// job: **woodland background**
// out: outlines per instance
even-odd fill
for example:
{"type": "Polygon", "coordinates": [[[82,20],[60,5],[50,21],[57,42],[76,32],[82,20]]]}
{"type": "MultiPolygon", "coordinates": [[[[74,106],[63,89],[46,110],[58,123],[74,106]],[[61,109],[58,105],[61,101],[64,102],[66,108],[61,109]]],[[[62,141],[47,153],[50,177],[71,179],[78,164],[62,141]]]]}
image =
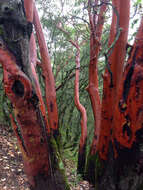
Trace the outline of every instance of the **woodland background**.
{"type": "MultiPolygon", "coordinates": [[[[44,1],[40,0],[36,0],[36,4],[40,18],[49,52],[53,74],[54,75],[57,101],[59,118],[59,128],[58,145],[67,170],[67,175],[74,176],[70,181],[70,186],[74,189],[88,189],[90,188],[87,181],[83,181],[82,174],[77,174],[76,167],[78,163],[79,144],[81,131],[80,121],[81,123],[81,115],[77,109],[74,102],[74,94],[75,70],[77,70],[75,63],[75,58],[77,55],[77,48],[70,42],[78,42],[80,49],[80,69],[79,92],[80,103],[85,107],[87,115],[87,138],[86,155],[90,154],[89,153],[94,135],[94,119],[93,112],[87,88],[89,81],[90,44],[90,26],[87,0],[77,0],[73,1],[63,0],[56,1],[46,0],[44,1]],[[79,186],[76,185],[82,183],[84,184],[79,186]]],[[[2,164],[4,159],[7,160],[6,152],[8,151],[7,143],[10,143],[10,147],[14,147],[9,155],[19,156],[15,160],[21,159],[20,154],[14,153],[14,149],[19,152],[13,136],[10,118],[9,115],[13,112],[11,103],[7,97],[3,88],[3,69],[1,65],[0,70],[0,122],[2,126],[1,135],[1,145],[4,141],[6,147],[5,152],[1,148],[2,164]]],[[[106,53],[108,50],[108,41],[110,32],[112,12],[113,7],[111,6],[109,1],[109,5],[107,8],[104,23],[102,35],[100,42],[100,52],[98,56],[98,70],[99,92],[101,99],[103,94],[103,75],[107,66],[106,59],[106,53]]],[[[129,54],[130,48],[133,44],[140,22],[143,11],[143,2],[140,0],[131,0],[130,19],[128,41],[129,49],[127,49],[125,64],[126,65],[129,54]]],[[[42,74],[42,70],[40,66],[41,62],[41,57],[39,47],[37,49],[37,66],[36,66],[43,98],[45,103],[45,86],[42,74]]],[[[0,176],[2,184],[0,188],[5,189],[10,188],[10,184],[7,188],[5,178],[4,170],[0,176]]],[[[100,5],[96,10],[92,10],[92,14],[99,14],[100,5]]],[[[28,188],[23,181],[20,190],[28,188]]],[[[23,171],[22,166],[16,166],[20,168],[18,174],[23,171]]],[[[12,189],[18,190],[19,187],[13,187],[12,189]]],[[[11,173],[10,166],[7,170],[11,173]]],[[[26,180],[25,175],[22,179],[26,180]]],[[[15,185],[19,186],[19,184],[15,185]]]]}

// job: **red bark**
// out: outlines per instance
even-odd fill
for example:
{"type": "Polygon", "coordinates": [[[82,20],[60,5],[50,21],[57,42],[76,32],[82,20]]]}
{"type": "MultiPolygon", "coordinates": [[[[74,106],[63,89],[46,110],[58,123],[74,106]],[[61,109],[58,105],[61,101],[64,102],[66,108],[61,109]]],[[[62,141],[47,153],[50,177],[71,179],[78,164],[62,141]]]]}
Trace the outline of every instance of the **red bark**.
{"type": "Polygon", "coordinates": [[[35,90],[40,102],[40,105],[39,106],[43,117],[45,121],[46,126],[48,134],[50,134],[50,130],[51,131],[47,117],[46,110],[43,98],[42,97],[41,89],[40,86],[38,77],[35,69],[34,64],[31,64],[32,73],[34,78],[35,78],[35,90]]]}
{"type": "MultiPolygon", "coordinates": [[[[36,71],[35,67],[36,69],[37,57],[37,53],[36,44],[35,40],[34,33],[32,32],[30,40],[30,64],[32,73],[35,80],[34,81],[34,86],[35,90],[40,102],[40,106],[41,112],[46,124],[48,133],[50,133],[50,128],[47,117],[46,110],[42,96],[41,90],[38,77],[36,71]]],[[[34,2],[36,1],[32,0],[24,0],[24,4],[26,13],[27,20],[33,23],[33,14],[34,2]]]]}
{"type": "MultiPolygon", "coordinates": [[[[29,57],[28,50],[29,46],[28,42],[29,38],[28,34],[30,35],[30,30],[27,35],[22,35],[23,31],[20,30],[21,34],[21,39],[23,40],[20,45],[22,46],[20,50],[22,50],[20,55],[16,52],[11,51],[6,47],[10,44],[4,44],[8,42],[1,39],[0,46],[0,63],[2,64],[4,71],[4,86],[6,94],[12,103],[15,117],[16,121],[12,115],[11,119],[14,131],[17,137],[19,146],[22,153],[24,164],[24,168],[28,178],[32,190],[51,190],[55,189],[64,190],[69,188],[66,182],[63,169],[61,166],[62,161],[61,161],[56,142],[49,130],[50,135],[47,134],[47,123],[46,112],[43,101],[41,93],[40,86],[37,79],[37,76],[33,62],[31,65],[31,69],[29,69],[30,66],[29,57]],[[26,61],[21,63],[18,62],[24,54],[26,61]],[[28,71],[26,69],[30,71],[27,76],[24,71],[28,71]],[[23,46],[23,42],[27,41],[23,46]]],[[[27,11],[30,6],[31,1],[24,1],[27,2],[27,11]]],[[[17,28],[12,26],[13,32],[17,32],[17,28]]],[[[3,20],[6,22],[3,24],[7,24],[7,20],[3,20]]],[[[15,42],[11,41],[12,46],[15,42]]],[[[30,23],[26,22],[27,26],[30,23]]],[[[32,15],[30,13],[28,17],[32,15]]],[[[16,44],[19,48],[19,44],[16,44]]],[[[3,38],[6,36],[2,36],[3,38]]]]}
{"type": "MultiPolygon", "coordinates": [[[[41,121],[40,115],[38,116],[36,110],[35,112],[36,101],[32,95],[32,88],[31,83],[24,73],[20,71],[17,65],[16,65],[14,57],[5,49],[0,48],[0,61],[3,66],[4,70],[4,86],[6,94],[13,104],[15,116],[18,123],[21,127],[21,132],[24,143],[23,145],[22,141],[20,137],[18,139],[20,148],[23,154],[23,156],[25,171],[27,174],[30,182],[32,186],[35,186],[35,183],[34,176],[38,175],[41,172],[48,176],[49,174],[49,164],[48,159],[49,161],[49,156],[47,147],[47,143],[45,138],[46,137],[42,135],[42,128],[40,119],[41,121]],[[21,90],[15,87],[16,83],[17,83],[21,86],[21,90]]],[[[12,123],[15,130],[16,132],[17,128],[16,125],[13,119],[12,118],[12,123]]]]}
{"type": "Polygon", "coordinates": [[[79,96],[79,82],[80,66],[80,50],[78,44],[76,44],[72,42],[71,42],[76,48],[77,49],[76,58],[76,65],[75,82],[75,91],[74,89],[75,97],[75,104],[77,108],[81,114],[81,134],[79,146],[78,164],[78,168],[77,169],[79,173],[83,174],[84,172],[85,163],[86,159],[86,149],[87,133],[87,116],[85,107],[80,103],[79,96]]]}
{"type": "MultiPolygon", "coordinates": [[[[140,27],[136,36],[135,42],[132,48],[132,51],[128,60],[127,65],[125,69],[124,75],[120,85],[120,89],[117,97],[118,101],[115,108],[114,117],[114,121],[113,136],[116,141],[122,146],[131,149],[135,143],[139,142],[138,135],[136,134],[141,133],[139,134],[141,137],[143,127],[142,124],[143,112],[143,108],[142,104],[143,100],[143,93],[142,95],[143,87],[143,65],[142,67],[143,56],[143,17],[141,22],[140,27]]],[[[117,153],[116,156],[118,156],[117,153]]]]}
{"type": "Polygon", "coordinates": [[[13,107],[14,113],[17,123],[15,121],[11,114],[11,119],[14,131],[17,137],[19,147],[22,153],[23,157],[24,165],[24,169],[28,177],[29,182],[32,190],[40,190],[42,187],[42,190],[51,190],[55,189],[64,190],[66,189],[69,190],[69,188],[65,181],[65,178],[63,174],[63,169],[59,167],[59,162],[61,162],[55,140],[52,136],[48,136],[46,132],[46,127],[44,119],[41,114],[39,107],[39,102],[35,94],[33,94],[33,88],[31,82],[28,78],[19,68],[16,63],[15,58],[11,54],[6,48],[1,46],[0,49],[0,63],[2,64],[4,71],[4,86],[6,94],[12,103],[13,107]]]}
{"type": "Polygon", "coordinates": [[[40,50],[41,58],[41,62],[42,62],[41,66],[43,71],[43,73],[45,80],[46,101],[47,103],[48,116],[50,128],[52,129],[55,134],[58,132],[58,112],[56,100],[56,95],[55,84],[53,75],[51,66],[50,59],[48,52],[48,51],[44,37],[38,14],[35,5],[34,7],[34,24],[38,41],[40,50]]]}
{"type": "Polygon", "coordinates": [[[35,0],[24,0],[24,5],[26,13],[27,20],[31,22],[33,22],[33,3],[35,3],[35,0]]]}
{"type": "MultiPolygon", "coordinates": [[[[137,190],[142,189],[143,179],[143,149],[142,151],[143,143],[143,121],[142,123],[143,115],[143,61],[143,17],[133,46],[128,59],[122,79],[121,79],[117,97],[116,98],[116,103],[114,109],[113,117],[112,122],[113,123],[109,146],[108,155],[109,156],[105,157],[106,161],[100,162],[102,167],[97,181],[100,181],[99,185],[99,189],[105,190],[116,189],[126,190],[128,189],[133,190],[137,190]]],[[[105,152],[104,151],[100,153],[101,159],[104,159],[105,152]]]]}
{"type": "Polygon", "coordinates": [[[119,21],[119,26],[118,30],[122,30],[118,40],[117,41],[115,45],[111,54],[108,59],[108,63],[110,68],[110,73],[108,69],[106,69],[104,76],[103,92],[102,109],[101,127],[101,131],[98,150],[99,149],[100,156],[103,160],[107,159],[108,147],[109,142],[111,139],[112,130],[113,124],[113,118],[114,108],[116,101],[116,96],[118,91],[118,87],[122,77],[123,69],[125,60],[128,31],[129,23],[129,19],[130,1],[128,0],[124,5],[125,1],[121,0],[120,1],[114,0],[113,0],[112,5],[117,8],[116,9],[119,13],[119,18],[117,18],[117,16],[114,10],[113,9],[112,23],[110,31],[109,46],[109,48],[114,41],[115,41],[115,37],[117,33],[117,21],[119,21]],[[112,77],[111,75],[112,72],[112,77]]]}
{"type": "MultiPolygon", "coordinates": [[[[85,175],[85,178],[94,184],[95,178],[95,164],[96,166],[95,158],[98,146],[99,140],[101,120],[101,102],[99,93],[98,82],[98,57],[100,50],[100,44],[102,33],[104,22],[105,17],[104,16],[106,12],[107,4],[102,4],[99,11],[99,14],[95,14],[94,16],[90,8],[89,11],[88,9],[90,24],[90,54],[89,73],[89,84],[87,88],[90,97],[94,118],[94,135],[88,158],[85,175]]],[[[95,5],[98,9],[98,4],[97,6],[98,1],[95,1],[95,5]]]]}
{"type": "MultiPolygon", "coordinates": [[[[102,32],[104,21],[104,16],[106,9],[107,5],[105,4],[103,4],[100,9],[99,15],[97,16],[96,14],[96,18],[91,14],[91,10],[89,9],[90,30],[90,54],[89,73],[89,84],[87,88],[88,94],[89,92],[92,107],[93,111],[95,124],[94,129],[94,136],[91,148],[91,153],[89,154],[93,155],[96,153],[98,144],[100,131],[101,113],[101,107],[99,91],[98,86],[98,56],[100,49],[100,43],[102,32]]],[[[97,6],[97,1],[96,4],[97,6]]]]}
{"type": "MultiPolygon", "coordinates": [[[[33,19],[34,7],[35,0],[24,0],[24,4],[26,15],[27,21],[28,21],[33,23],[33,19]]],[[[33,65],[36,66],[37,58],[36,44],[34,34],[32,33],[30,40],[30,59],[31,63],[35,64],[33,65]]]]}
{"type": "Polygon", "coordinates": [[[115,38],[116,33],[119,28],[117,30],[117,19],[118,19],[120,30],[121,28],[121,32],[119,37],[113,49],[111,56],[109,56],[109,63],[111,63],[111,68],[113,75],[113,82],[114,88],[113,88],[115,92],[114,93],[114,100],[118,91],[118,87],[120,83],[120,81],[122,77],[124,64],[125,62],[126,49],[128,34],[129,23],[130,5],[130,0],[125,1],[123,0],[118,1],[114,0],[113,2],[113,6],[115,6],[117,11],[119,12],[119,18],[117,18],[114,11],[113,15],[113,19],[116,22],[112,21],[116,24],[113,24],[113,27],[111,27],[110,35],[109,46],[112,44],[115,38]]]}
{"type": "MultiPolygon", "coordinates": [[[[77,50],[76,55],[76,64],[75,81],[74,85],[75,89],[74,88],[75,97],[74,95],[75,101],[75,105],[81,114],[81,134],[79,146],[78,163],[77,170],[80,174],[84,175],[84,172],[86,160],[86,151],[87,133],[87,116],[85,107],[80,103],[79,96],[79,83],[80,65],[80,47],[78,43],[79,42],[74,42],[73,40],[69,40],[69,41],[76,49],[77,50]]],[[[68,36],[70,36],[69,33],[63,28],[59,26],[61,25],[57,25],[58,30],[59,29],[68,36]]]]}

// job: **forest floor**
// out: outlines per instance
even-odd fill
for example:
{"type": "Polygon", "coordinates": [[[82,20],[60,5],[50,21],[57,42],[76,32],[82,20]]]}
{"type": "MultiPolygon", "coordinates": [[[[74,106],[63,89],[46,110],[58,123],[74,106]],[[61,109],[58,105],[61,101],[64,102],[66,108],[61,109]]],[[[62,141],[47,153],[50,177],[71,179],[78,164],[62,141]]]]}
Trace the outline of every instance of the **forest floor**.
{"type": "MultiPolygon", "coordinates": [[[[10,129],[5,126],[0,126],[0,190],[30,190],[28,184],[27,178],[25,174],[24,173],[22,159],[21,153],[18,149],[17,142],[16,138],[13,133],[8,130],[10,129]]],[[[90,188],[89,184],[87,181],[83,181],[80,177],[76,175],[75,169],[75,165],[72,160],[65,159],[64,161],[66,169],[66,173],[71,189],[72,190],[89,190],[90,188]]]]}

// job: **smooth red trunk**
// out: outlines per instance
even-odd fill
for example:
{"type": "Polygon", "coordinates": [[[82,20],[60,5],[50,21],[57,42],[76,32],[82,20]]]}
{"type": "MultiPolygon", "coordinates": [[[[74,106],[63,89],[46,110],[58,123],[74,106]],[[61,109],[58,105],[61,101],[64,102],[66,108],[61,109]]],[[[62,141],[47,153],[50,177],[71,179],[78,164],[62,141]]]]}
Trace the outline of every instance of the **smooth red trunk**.
{"type": "Polygon", "coordinates": [[[50,61],[50,57],[48,51],[44,37],[43,31],[41,25],[37,11],[35,5],[34,8],[34,24],[36,32],[36,35],[37,37],[40,50],[41,58],[41,65],[43,72],[43,73],[45,80],[45,85],[46,97],[48,114],[49,124],[55,136],[56,135],[58,134],[58,112],[56,100],[56,94],[54,78],[53,76],[52,69],[50,61]]]}
{"type": "Polygon", "coordinates": [[[114,47],[113,48],[112,52],[108,59],[108,67],[110,67],[110,73],[108,69],[107,68],[104,75],[103,88],[102,110],[101,127],[101,131],[99,143],[99,148],[98,146],[100,157],[105,160],[107,159],[109,141],[111,140],[111,136],[113,129],[114,126],[113,121],[113,115],[115,107],[116,102],[116,98],[118,91],[119,85],[122,77],[124,64],[125,60],[126,51],[126,47],[128,34],[129,21],[130,1],[128,0],[126,2],[122,0],[118,1],[119,0],[113,0],[113,6],[115,7],[119,14],[119,18],[117,18],[115,11],[113,11],[112,22],[110,32],[109,43],[109,47],[112,45],[115,40],[117,32],[121,30],[120,36],[119,37],[114,47]],[[119,24],[117,29],[117,20],[119,24]]]}
{"type": "MultiPolygon", "coordinates": [[[[46,110],[44,103],[44,101],[42,95],[40,86],[38,77],[36,72],[37,56],[37,51],[35,37],[33,31],[30,38],[30,65],[32,73],[34,78],[34,82],[33,86],[39,99],[40,103],[40,109],[43,117],[45,121],[48,134],[50,134],[50,128],[47,117],[46,110]]],[[[35,0],[24,0],[24,3],[26,15],[28,21],[33,23],[33,19],[34,7],[35,0]]]]}
{"type": "Polygon", "coordinates": [[[85,166],[86,158],[86,150],[87,134],[87,116],[85,107],[80,103],[79,96],[79,83],[80,67],[80,50],[78,45],[75,47],[77,48],[76,61],[76,65],[75,82],[75,91],[74,89],[75,97],[75,105],[81,114],[81,134],[79,146],[78,162],[78,166],[77,169],[78,173],[82,174],[83,176],[85,166]]]}
{"type": "Polygon", "coordinates": [[[87,88],[88,94],[89,92],[92,107],[93,111],[94,119],[95,123],[94,130],[94,136],[91,148],[91,150],[90,154],[92,155],[96,154],[100,131],[101,115],[101,105],[99,92],[98,83],[98,57],[100,49],[100,43],[102,32],[103,27],[104,23],[104,16],[106,9],[107,5],[103,4],[100,9],[100,11],[98,17],[96,16],[97,17],[97,21],[96,25],[92,24],[95,23],[94,18],[95,20],[94,16],[89,13],[90,25],[90,54],[89,73],[89,84],[87,88]]]}

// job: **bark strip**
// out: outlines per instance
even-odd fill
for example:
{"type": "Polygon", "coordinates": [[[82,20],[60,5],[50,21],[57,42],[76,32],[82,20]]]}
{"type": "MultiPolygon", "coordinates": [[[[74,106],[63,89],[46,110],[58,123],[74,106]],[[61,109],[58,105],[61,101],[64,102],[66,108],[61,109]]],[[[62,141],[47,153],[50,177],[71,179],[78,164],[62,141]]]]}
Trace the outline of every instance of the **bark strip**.
{"type": "Polygon", "coordinates": [[[43,73],[45,80],[45,84],[46,98],[48,114],[49,123],[50,127],[53,132],[54,136],[58,134],[58,112],[56,100],[56,95],[55,84],[53,75],[50,61],[50,57],[48,51],[44,37],[43,31],[42,28],[37,11],[37,10],[34,4],[34,27],[35,25],[36,35],[37,37],[40,50],[41,58],[41,65],[43,72],[43,73]]]}

